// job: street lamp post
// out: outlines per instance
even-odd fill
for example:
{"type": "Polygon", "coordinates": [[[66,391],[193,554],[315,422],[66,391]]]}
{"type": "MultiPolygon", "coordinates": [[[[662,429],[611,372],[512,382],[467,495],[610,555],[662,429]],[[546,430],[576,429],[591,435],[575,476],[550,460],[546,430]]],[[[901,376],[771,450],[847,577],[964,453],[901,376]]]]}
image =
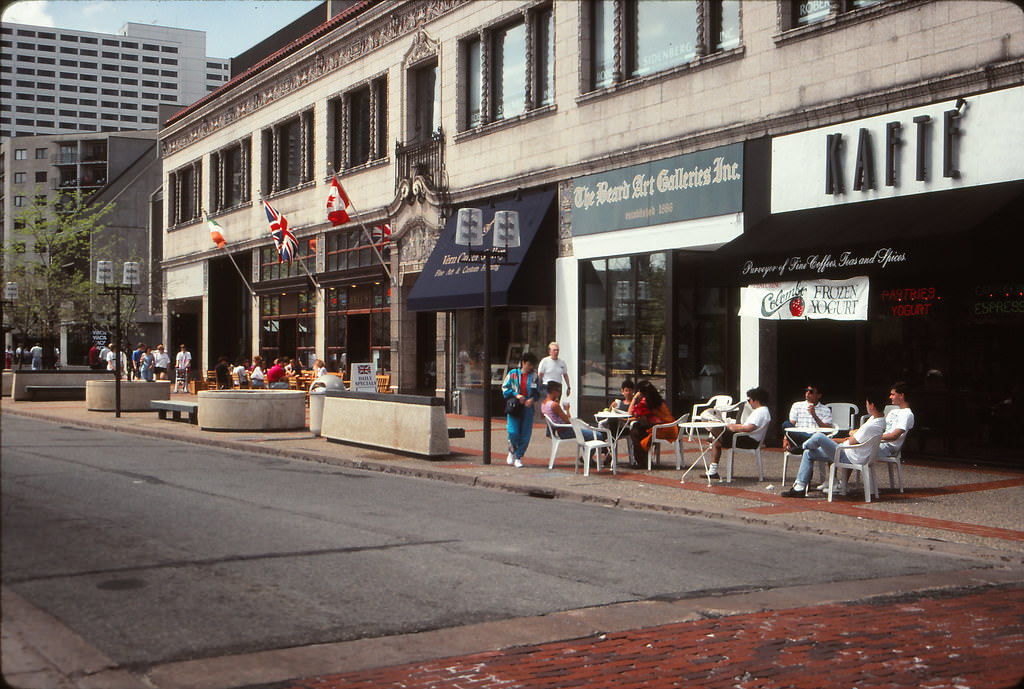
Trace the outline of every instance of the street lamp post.
{"type": "Polygon", "coordinates": [[[120,418],[121,414],[121,381],[123,373],[121,365],[121,358],[123,354],[121,336],[121,293],[132,293],[134,286],[139,285],[139,266],[137,262],[126,261],[123,265],[122,285],[113,285],[113,265],[111,261],[97,261],[96,282],[103,286],[104,294],[115,294],[115,346],[117,350],[114,357],[115,363],[115,417],[120,418]]]}
{"type": "Polygon", "coordinates": [[[520,246],[518,211],[496,211],[492,224],[485,228],[482,223],[482,210],[473,208],[462,208],[458,212],[455,243],[468,249],[466,262],[478,262],[481,257],[484,263],[484,328],[482,373],[483,393],[483,465],[491,464],[491,424],[492,418],[490,400],[492,310],[491,299],[491,265],[510,265],[508,249],[520,246]],[[484,248],[484,236],[489,228],[493,229],[493,248],[484,248]]]}

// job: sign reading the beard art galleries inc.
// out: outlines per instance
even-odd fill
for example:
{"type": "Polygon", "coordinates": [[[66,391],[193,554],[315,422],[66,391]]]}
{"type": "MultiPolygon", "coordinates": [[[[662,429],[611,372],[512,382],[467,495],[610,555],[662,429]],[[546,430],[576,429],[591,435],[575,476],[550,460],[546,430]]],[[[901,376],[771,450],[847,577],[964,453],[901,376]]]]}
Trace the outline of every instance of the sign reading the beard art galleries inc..
{"type": "Polygon", "coordinates": [[[743,158],[743,144],[732,144],[712,149],[678,156],[579,178],[573,181],[572,200],[572,233],[577,236],[742,212],[743,158]]]}
{"type": "Polygon", "coordinates": [[[846,280],[818,280],[761,284],[742,288],[739,315],[763,319],[784,320],[826,319],[837,320],[867,320],[868,314],[869,279],[865,277],[857,277],[846,280]]]}

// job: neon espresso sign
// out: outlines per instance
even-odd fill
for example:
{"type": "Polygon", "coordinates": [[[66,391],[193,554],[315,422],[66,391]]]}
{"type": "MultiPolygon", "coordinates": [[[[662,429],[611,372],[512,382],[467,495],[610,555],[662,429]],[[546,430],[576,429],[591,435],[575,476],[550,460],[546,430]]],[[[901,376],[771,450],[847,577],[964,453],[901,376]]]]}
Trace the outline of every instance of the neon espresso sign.
{"type": "Polygon", "coordinates": [[[759,265],[749,260],[745,262],[741,272],[745,276],[754,276],[766,281],[770,278],[779,278],[792,274],[811,274],[823,275],[835,269],[875,267],[884,269],[891,266],[905,263],[908,259],[906,253],[889,247],[880,248],[869,254],[857,254],[852,251],[846,251],[836,254],[815,254],[804,256],[789,257],[776,264],[759,265]]]}

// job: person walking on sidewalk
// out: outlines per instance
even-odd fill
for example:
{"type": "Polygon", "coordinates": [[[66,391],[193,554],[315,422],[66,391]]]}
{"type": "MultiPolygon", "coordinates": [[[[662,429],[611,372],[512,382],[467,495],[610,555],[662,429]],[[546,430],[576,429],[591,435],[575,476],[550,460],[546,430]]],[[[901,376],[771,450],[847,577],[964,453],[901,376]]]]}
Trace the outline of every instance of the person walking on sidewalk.
{"type": "MultiPolygon", "coordinates": [[[[865,404],[871,418],[841,443],[837,442],[820,432],[813,434],[803,445],[804,450],[796,480],[790,489],[781,493],[781,497],[805,498],[811,479],[815,461],[834,461],[836,449],[844,445],[864,443],[881,436],[885,430],[885,421],[883,414],[886,399],[883,393],[868,392],[865,404]]],[[[866,462],[872,454],[869,447],[858,447],[843,451],[847,459],[858,464],[866,462]]]]}
{"type": "Polygon", "coordinates": [[[527,352],[522,355],[520,367],[510,370],[504,380],[502,387],[503,397],[506,401],[506,409],[509,452],[507,456],[507,463],[518,468],[522,466],[522,458],[526,451],[531,438],[535,403],[540,397],[537,374],[534,370],[538,361],[534,354],[527,352]],[[519,404],[510,403],[514,398],[519,404]]]}
{"type": "Polygon", "coordinates": [[[188,393],[188,376],[192,361],[192,357],[185,344],[181,344],[180,348],[175,360],[175,385],[174,392],[188,393]]]}

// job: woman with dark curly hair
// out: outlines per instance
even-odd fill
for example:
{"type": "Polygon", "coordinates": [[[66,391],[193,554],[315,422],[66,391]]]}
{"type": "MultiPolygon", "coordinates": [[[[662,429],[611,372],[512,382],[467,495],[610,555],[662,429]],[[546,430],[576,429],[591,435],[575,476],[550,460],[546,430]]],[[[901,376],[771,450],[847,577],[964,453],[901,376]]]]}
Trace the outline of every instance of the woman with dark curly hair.
{"type": "MultiPolygon", "coordinates": [[[[641,380],[637,385],[635,393],[629,407],[629,415],[635,419],[630,431],[633,450],[633,468],[642,468],[646,465],[651,442],[652,429],[655,425],[674,422],[675,418],[658,391],[649,380],[641,380]]],[[[674,441],[678,433],[678,427],[660,430],[658,439],[674,441]]]]}

